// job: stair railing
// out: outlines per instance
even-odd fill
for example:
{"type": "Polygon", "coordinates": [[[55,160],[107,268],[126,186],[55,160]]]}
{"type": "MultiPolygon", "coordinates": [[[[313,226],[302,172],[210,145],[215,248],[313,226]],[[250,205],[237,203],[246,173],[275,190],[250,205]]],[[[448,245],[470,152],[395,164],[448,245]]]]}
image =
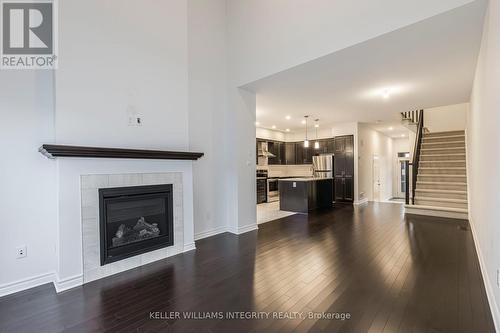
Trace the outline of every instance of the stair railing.
{"type": "Polygon", "coordinates": [[[413,157],[412,162],[407,164],[406,175],[406,184],[405,203],[410,205],[410,196],[411,198],[411,204],[415,204],[415,193],[418,174],[419,165],[420,161],[420,154],[423,136],[424,128],[424,110],[420,110],[416,111],[412,111],[413,117],[417,122],[417,129],[414,147],[413,153],[413,157]],[[410,172],[409,168],[411,165],[411,173],[412,177],[411,182],[411,196],[410,193],[409,185],[410,183],[410,172]]]}
{"type": "Polygon", "coordinates": [[[418,123],[420,119],[421,113],[422,110],[413,110],[415,111],[401,112],[402,119],[405,120],[410,120],[411,123],[418,123]]]}

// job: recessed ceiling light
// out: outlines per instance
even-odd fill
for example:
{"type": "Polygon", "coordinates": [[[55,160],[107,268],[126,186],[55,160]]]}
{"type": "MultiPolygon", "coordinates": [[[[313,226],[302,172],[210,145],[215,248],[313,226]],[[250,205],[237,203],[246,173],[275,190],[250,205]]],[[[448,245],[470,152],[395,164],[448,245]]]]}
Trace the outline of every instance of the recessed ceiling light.
{"type": "Polygon", "coordinates": [[[409,91],[412,89],[412,86],[408,84],[395,84],[393,85],[388,85],[376,87],[372,89],[366,91],[363,95],[367,98],[376,98],[380,99],[381,98],[385,100],[409,91]]]}
{"type": "Polygon", "coordinates": [[[315,128],[319,128],[319,124],[315,124],[315,128]]]}
{"type": "Polygon", "coordinates": [[[402,134],[401,137],[405,137],[405,134],[402,134]]]}
{"type": "Polygon", "coordinates": [[[276,129],[276,125],[272,125],[272,129],[276,129]]]}
{"type": "Polygon", "coordinates": [[[393,129],[393,127],[389,127],[388,130],[392,131],[393,129]]]}
{"type": "Polygon", "coordinates": [[[302,124],[306,124],[306,121],[304,120],[301,121],[302,124]]]}
{"type": "Polygon", "coordinates": [[[286,132],[290,132],[290,128],[289,130],[287,127],[286,132]]]}
{"type": "Polygon", "coordinates": [[[257,120],[255,123],[256,126],[259,126],[260,124],[257,120]]]}
{"type": "Polygon", "coordinates": [[[292,117],[288,115],[284,118],[286,118],[286,120],[290,120],[291,118],[292,117]]]}

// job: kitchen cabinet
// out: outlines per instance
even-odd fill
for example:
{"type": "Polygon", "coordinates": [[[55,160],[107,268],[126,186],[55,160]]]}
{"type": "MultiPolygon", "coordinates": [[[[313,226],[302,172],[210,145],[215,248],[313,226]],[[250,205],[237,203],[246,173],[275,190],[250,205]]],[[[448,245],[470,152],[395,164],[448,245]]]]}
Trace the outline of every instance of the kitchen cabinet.
{"type": "Polygon", "coordinates": [[[268,151],[276,157],[269,157],[268,160],[268,164],[271,165],[277,165],[281,164],[281,142],[273,141],[268,141],[268,151]]]}
{"type": "Polygon", "coordinates": [[[324,139],[318,140],[319,144],[319,149],[315,149],[315,153],[318,154],[333,154],[334,152],[334,138],[330,139],[324,139]]]}
{"type": "MultiPolygon", "coordinates": [[[[330,139],[324,139],[318,140],[320,145],[320,149],[314,149],[314,143],[316,140],[310,140],[310,147],[306,148],[303,145],[303,141],[295,142],[283,142],[271,140],[257,139],[257,156],[260,145],[261,142],[267,142],[267,148],[269,152],[276,156],[274,157],[268,157],[268,165],[289,165],[312,164],[312,157],[318,154],[326,154],[330,153],[333,154],[335,150],[334,138],[330,139]]],[[[257,163],[258,161],[258,155],[257,157],[257,163]]]]}
{"type": "Polygon", "coordinates": [[[293,178],[279,179],[279,188],[280,210],[304,213],[307,213],[313,210],[323,208],[328,208],[332,207],[333,198],[332,197],[332,184],[333,180],[330,178],[321,179],[293,178]]]}
{"type": "Polygon", "coordinates": [[[258,179],[256,180],[257,200],[257,204],[263,203],[267,202],[267,180],[265,179],[258,179]]]}
{"type": "Polygon", "coordinates": [[[336,137],[334,143],[334,166],[335,188],[335,201],[354,201],[354,137],[350,135],[348,136],[344,136],[336,137]]]}
{"type": "Polygon", "coordinates": [[[302,144],[298,143],[296,143],[296,155],[295,164],[303,164],[304,162],[304,148],[302,144]]]}
{"type": "Polygon", "coordinates": [[[310,147],[306,148],[303,146],[303,142],[299,142],[297,143],[296,144],[296,164],[311,164],[312,162],[312,157],[315,152],[314,153],[314,148],[310,147]]]}
{"type": "Polygon", "coordinates": [[[333,137],[332,139],[328,139],[326,143],[326,153],[329,153],[334,154],[335,150],[335,140],[333,137]]]}
{"type": "Polygon", "coordinates": [[[282,146],[284,146],[285,156],[284,163],[281,164],[290,165],[296,164],[296,143],[292,142],[287,142],[282,146]]]}
{"type": "Polygon", "coordinates": [[[313,147],[309,146],[311,147],[305,148],[304,147],[305,151],[305,163],[303,164],[312,164],[312,158],[316,153],[313,147]]]}

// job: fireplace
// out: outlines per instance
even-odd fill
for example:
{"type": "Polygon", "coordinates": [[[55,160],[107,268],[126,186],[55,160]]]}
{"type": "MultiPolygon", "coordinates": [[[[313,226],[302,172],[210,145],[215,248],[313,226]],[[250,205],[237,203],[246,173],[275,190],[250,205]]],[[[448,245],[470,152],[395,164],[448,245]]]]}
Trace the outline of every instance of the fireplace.
{"type": "Polygon", "coordinates": [[[99,213],[100,235],[100,252],[101,266],[106,264],[151,251],[173,245],[173,193],[171,184],[165,185],[136,186],[128,187],[106,188],[99,189],[99,213]]]}

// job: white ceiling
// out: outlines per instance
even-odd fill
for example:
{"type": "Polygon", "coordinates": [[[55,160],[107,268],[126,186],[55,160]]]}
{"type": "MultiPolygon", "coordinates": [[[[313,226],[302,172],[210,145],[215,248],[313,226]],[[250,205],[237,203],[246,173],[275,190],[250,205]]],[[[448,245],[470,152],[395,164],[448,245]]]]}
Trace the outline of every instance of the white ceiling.
{"type": "Polygon", "coordinates": [[[393,138],[408,138],[409,129],[401,124],[401,121],[385,121],[377,123],[367,123],[368,126],[377,131],[382,133],[387,136],[393,138]]]}
{"type": "Polygon", "coordinates": [[[389,126],[399,119],[399,112],[460,103],[469,101],[476,61],[480,43],[484,10],[484,1],[477,1],[473,3],[395,31],[246,85],[245,88],[257,93],[257,120],[260,127],[269,128],[274,125],[279,130],[297,130],[304,127],[301,123],[304,115],[311,115],[310,120],[319,118],[322,127],[338,122],[358,121],[374,123],[378,121],[389,126]],[[390,92],[390,97],[386,99],[381,96],[387,88],[390,92]]]}

